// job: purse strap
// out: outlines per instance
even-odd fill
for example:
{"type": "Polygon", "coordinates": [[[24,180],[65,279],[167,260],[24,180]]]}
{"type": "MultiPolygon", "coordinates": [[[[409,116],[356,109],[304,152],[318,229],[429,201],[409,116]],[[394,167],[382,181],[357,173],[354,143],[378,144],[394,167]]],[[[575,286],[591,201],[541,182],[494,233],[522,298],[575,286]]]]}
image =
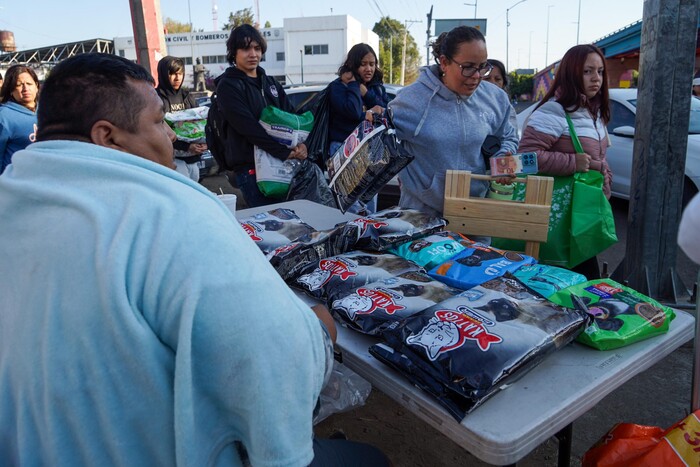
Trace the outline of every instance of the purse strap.
{"type": "Polygon", "coordinates": [[[569,131],[575,151],[580,154],[584,153],[581,143],[576,132],[572,121],[568,113],[565,113],[566,118],[569,129],[569,131]]]}

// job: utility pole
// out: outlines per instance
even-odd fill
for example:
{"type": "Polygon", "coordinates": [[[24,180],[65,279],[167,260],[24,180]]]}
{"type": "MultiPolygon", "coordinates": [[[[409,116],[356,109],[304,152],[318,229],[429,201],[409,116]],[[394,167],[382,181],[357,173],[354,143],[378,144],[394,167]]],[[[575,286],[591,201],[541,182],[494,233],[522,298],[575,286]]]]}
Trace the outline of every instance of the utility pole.
{"type": "Polygon", "coordinates": [[[157,80],[157,64],[161,56],[167,55],[160,6],[160,0],[129,0],[137,58],[137,62],[149,71],[153,77],[157,80]]]}
{"type": "Polygon", "coordinates": [[[389,60],[390,58],[389,68],[389,72],[390,74],[389,79],[389,83],[393,83],[393,33],[390,37],[390,53],[389,60]]]}
{"type": "Polygon", "coordinates": [[[677,243],[678,226],[681,214],[691,95],[689,91],[694,67],[699,7],[697,0],[645,0],[644,4],[640,48],[640,64],[628,220],[628,229],[624,262],[613,274],[619,282],[627,281],[632,288],[657,299],[678,301],[676,282],[680,283],[675,268],[678,248],[677,243]],[[659,120],[658,115],[666,116],[659,120]]]}
{"type": "Polygon", "coordinates": [[[477,17],[477,1],[479,0],[475,0],[474,3],[464,3],[464,5],[469,6],[474,6],[474,19],[478,18],[477,17]]]}
{"type": "Polygon", "coordinates": [[[426,32],[427,36],[426,43],[426,66],[430,66],[430,43],[431,31],[432,17],[433,7],[432,4],[430,10],[427,16],[427,28],[426,32]]]}
{"type": "MultiPolygon", "coordinates": [[[[405,83],[405,72],[406,58],[407,36],[408,23],[419,23],[422,21],[414,20],[404,20],[404,35],[403,40],[402,61],[401,76],[400,80],[402,87],[405,83]]],[[[520,1],[526,1],[522,0],[520,1]]]]}
{"type": "Polygon", "coordinates": [[[580,28],[581,6],[581,0],[579,0],[578,4],[578,8],[577,27],[577,38],[576,43],[577,45],[581,42],[579,40],[580,34],[579,36],[580,28]]]}

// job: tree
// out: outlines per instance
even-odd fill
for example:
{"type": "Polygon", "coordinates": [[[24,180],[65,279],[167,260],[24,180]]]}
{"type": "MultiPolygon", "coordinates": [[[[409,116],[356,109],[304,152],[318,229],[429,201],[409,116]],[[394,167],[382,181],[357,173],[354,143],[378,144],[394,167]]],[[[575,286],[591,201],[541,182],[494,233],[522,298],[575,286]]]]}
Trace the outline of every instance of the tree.
{"type": "Polygon", "coordinates": [[[264,25],[264,28],[270,28],[272,27],[270,21],[266,21],[264,25]]]}
{"type": "Polygon", "coordinates": [[[164,23],[164,28],[168,34],[178,33],[182,33],[191,32],[192,29],[190,24],[187,23],[183,23],[168,17],[166,17],[164,23]]]}
{"type": "Polygon", "coordinates": [[[533,87],[533,75],[521,75],[510,72],[508,75],[510,96],[520,99],[521,96],[528,99],[532,99],[533,87]]]}
{"type": "Polygon", "coordinates": [[[242,10],[239,10],[234,13],[230,13],[227,23],[223,26],[222,30],[230,30],[234,28],[243,24],[254,25],[254,17],[251,6],[242,10]]]}
{"type": "MultiPolygon", "coordinates": [[[[388,17],[383,17],[374,25],[373,30],[380,38],[379,55],[380,67],[384,74],[384,82],[389,84],[400,83],[403,54],[404,33],[406,30],[405,26],[397,20],[388,17]]],[[[404,80],[405,84],[410,84],[417,78],[419,70],[420,54],[416,43],[409,31],[406,36],[406,60],[404,80]]]]}

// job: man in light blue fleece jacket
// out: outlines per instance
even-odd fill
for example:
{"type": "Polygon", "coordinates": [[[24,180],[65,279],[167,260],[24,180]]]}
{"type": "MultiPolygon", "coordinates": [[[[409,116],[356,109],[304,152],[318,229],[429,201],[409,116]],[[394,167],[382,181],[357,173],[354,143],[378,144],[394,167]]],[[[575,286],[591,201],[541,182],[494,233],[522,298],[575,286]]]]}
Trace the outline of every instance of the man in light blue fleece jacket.
{"type": "Polygon", "coordinates": [[[0,465],[23,466],[201,466],[242,465],[241,444],[254,466],[307,466],[314,456],[311,416],[329,366],[330,337],[335,330],[326,310],[318,310],[318,317],[288,288],[221,202],[198,184],[173,170],[172,133],[163,121],[162,104],[145,69],[125,59],[109,54],[80,54],[55,66],[44,87],[38,117],[38,142],[27,147],[0,178],[0,392],[0,465]],[[195,238],[207,249],[189,248],[195,238]]]}
{"type": "MultiPolygon", "coordinates": [[[[399,175],[401,186],[400,206],[417,209],[433,215],[442,215],[445,184],[445,173],[447,169],[466,170],[480,174],[487,170],[480,150],[487,135],[494,135],[500,140],[501,148],[495,155],[516,152],[518,144],[517,132],[509,121],[512,110],[506,93],[491,83],[480,81],[490,73],[484,36],[474,28],[462,26],[440,35],[433,45],[433,54],[438,64],[422,68],[417,81],[403,89],[389,104],[398,136],[404,146],[415,158],[399,175]]],[[[487,188],[486,181],[472,183],[471,196],[484,196],[487,188]]]]}

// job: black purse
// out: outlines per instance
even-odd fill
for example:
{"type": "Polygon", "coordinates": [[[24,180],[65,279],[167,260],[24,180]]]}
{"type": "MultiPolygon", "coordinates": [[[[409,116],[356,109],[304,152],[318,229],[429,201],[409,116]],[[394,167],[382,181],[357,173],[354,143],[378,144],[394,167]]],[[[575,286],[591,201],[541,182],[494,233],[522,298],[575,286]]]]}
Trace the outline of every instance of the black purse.
{"type": "Polygon", "coordinates": [[[316,95],[309,107],[314,116],[314,125],[305,142],[308,158],[315,163],[321,168],[325,168],[325,162],[328,156],[329,147],[330,143],[328,135],[330,111],[330,101],[328,87],[316,95]]]}

